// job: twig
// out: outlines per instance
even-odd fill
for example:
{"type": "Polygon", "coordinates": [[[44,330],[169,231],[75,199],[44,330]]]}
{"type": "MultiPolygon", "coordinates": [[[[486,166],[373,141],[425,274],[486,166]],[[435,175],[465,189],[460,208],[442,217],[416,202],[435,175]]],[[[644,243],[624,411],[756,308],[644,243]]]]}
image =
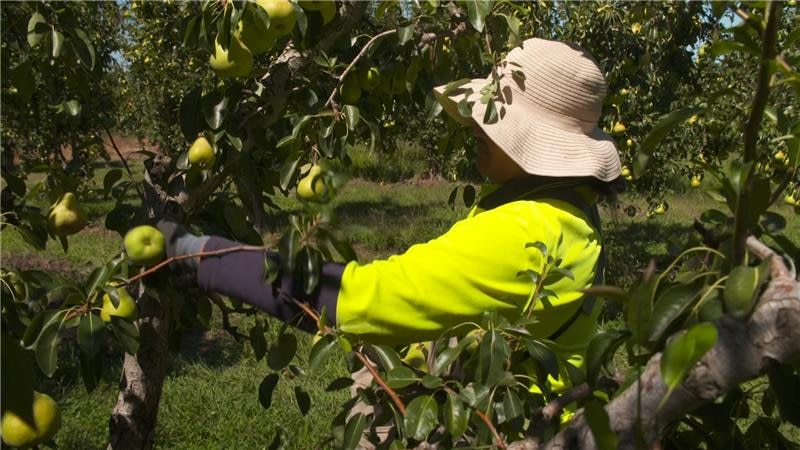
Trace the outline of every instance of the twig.
{"type": "Polygon", "coordinates": [[[336,86],[327,101],[325,107],[330,106],[333,102],[339,87],[344,80],[346,76],[351,70],[360,60],[374,43],[379,39],[396,33],[396,29],[392,29],[383,32],[376,35],[368,41],[353,60],[349,64],[338,78],[338,82],[336,86]]]}
{"type": "Polygon", "coordinates": [[[487,426],[489,428],[495,439],[497,447],[502,450],[506,450],[506,446],[505,442],[496,429],[489,418],[483,412],[476,408],[474,409],[475,413],[487,426]]]}
{"type": "Polygon", "coordinates": [[[734,13],[746,22],[755,28],[759,33],[763,33],[764,30],[760,23],[752,18],[748,13],[740,8],[734,9],[734,13]]]}
{"type": "MultiPolygon", "coordinates": [[[[126,158],[122,154],[120,150],[116,144],[114,139],[108,128],[105,124],[101,124],[109,139],[113,148],[120,159],[127,172],[129,176],[133,181],[134,177],[133,173],[128,164],[126,158]]],[[[134,184],[135,188],[139,194],[140,198],[144,199],[143,193],[139,189],[138,184],[134,184]]]]}
{"type": "Polygon", "coordinates": [[[406,407],[395,391],[388,386],[383,380],[371,364],[364,354],[358,351],[353,351],[357,357],[368,370],[377,384],[387,393],[395,405],[404,417],[406,414],[406,407]]]}
{"type": "Polygon", "coordinates": [[[565,394],[558,397],[550,402],[541,409],[541,413],[544,418],[549,421],[556,417],[567,405],[575,401],[589,397],[593,393],[587,382],[573,388],[565,394]]]}
{"type": "Polygon", "coordinates": [[[251,246],[243,245],[228,248],[205,252],[201,252],[175,256],[169,258],[155,265],[133,277],[127,280],[123,285],[129,284],[147,276],[157,271],[173,262],[197,257],[216,256],[238,251],[264,251],[268,249],[263,246],[251,246]]]}

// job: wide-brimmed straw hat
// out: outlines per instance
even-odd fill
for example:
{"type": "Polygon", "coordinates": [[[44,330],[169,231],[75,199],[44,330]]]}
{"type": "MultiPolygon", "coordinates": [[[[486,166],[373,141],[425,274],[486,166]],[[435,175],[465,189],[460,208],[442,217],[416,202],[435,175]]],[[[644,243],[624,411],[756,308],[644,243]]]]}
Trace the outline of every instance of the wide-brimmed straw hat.
{"type": "Polygon", "coordinates": [[[597,127],[607,89],[607,83],[598,65],[588,53],[577,46],[561,42],[535,38],[524,41],[522,45],[510,51],[498,67],[495,74],[483,79],[475,79],[456,87],[441,86],[434,88],[435,95],[445,111],[457,121],[467,126],[477,126],[528,174],[555,177],[593,177],[608,182],[619,177],[621,164],[614,140],[597,127]],[[488,122],[483,122],[488,103],[481,102],[487,87],[496,79],[499,84],[494,96],[496,115],[488,122]],[[465,117],[459,111],[458,103],[466,100],[471,106],[471,114],[465,117]]]}

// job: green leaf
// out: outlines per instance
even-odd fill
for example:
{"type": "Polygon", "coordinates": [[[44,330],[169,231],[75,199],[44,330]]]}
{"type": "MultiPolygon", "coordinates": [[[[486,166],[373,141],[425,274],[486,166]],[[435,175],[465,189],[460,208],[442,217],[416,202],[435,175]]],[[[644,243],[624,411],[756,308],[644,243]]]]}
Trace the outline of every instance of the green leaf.
{"type": "Polygon", "coordinates": [[[404,367],[400,357],[396,351],[390,347],[382,345],[376,345],[371,348],[377,358],[377,361],[383,369],[388,372],[398,367],[404,367]]]}
{"type": "Polygon", "coordinates": [[[260,323],[257,322],[250,330],[249,334],[251,346],[253,350],[256,360],[261,360],[266,353],[267,349],[267,343],[266,339],[264,335],[264,330],[260,323]]]}
{"type": "Polygon", "coordinates": [[[650,329],[649,338],[650,342],[656,342],[661,340],[663,335],[672,324],[687,308],[697,296],[699,289],[697,285],[693,284],[679,284],[664,291],[658,298],[652,312],[652,318],[649,324],[650,329]]]}
{"type": "Polygon", "coordinates": [[[328,392],[332,392],[350,387],[355,381],[350,377],[341,377],[331,381],[325,389],[328,392]]]}
{"type": "Polygon", "coordinates": [[[652,298],[658,283],[658,277],[652,277],[646,280],[642,280],[630,293],[631,300],[625,306],[627,327],[631,331],[634,342],[638,344],[643,344],[647,337],[647,333],[652,314],[652,298]]]}
{"type": "Polygon", "coordinates": [[[425,395],[414,398],[408,405],[404,422],[406,433],[410,436],[417,440],[424,440],[435,427],[438,423],[438,405],[433,396],[425,395]]]}
{"type": "Polygon", "coordinates": [[[81,349],[89,358],[93,358],[102,348],[105,342],[105,326],[98,314],[91,313],[82,317],[78,328],[77,337],[78,343],[81,349]]]}
{"type": "Polygon", "coordinates": [[[314,291],[318,284],[320,276],[320,259],[319,252],[315,249],[309,246],[306,246],[299,252],[298,259],[302,273],[302,277],[305,293],[309,295],[314,291]]]}
{"type": "Polygon", "coordinates": [[[343,109],[346,121],[346,125],[348,130],[354,130],[359,120],[360,116],[360,112],[358,107],[351,105],[345,105],[343,109]]]}
{"type": "Polygon", "coordinates": [[[280,335],[276,343],[274,343],[270,348],[267,363],[270,368],[276,371],[280,370],[287,366],[295,356],[297,348],[297,339],[292,333],[285,333],[280,335]]]}
{"type": "Polygon", "coordinates": [[[279,380],[279,376],[275,373],[271,373],[265,377],[262,381],[259,386],[258,397],[260,403],[264,409],[269,409],[272,403],[273,394],[279,380]]]}
{"type": "Polygon", "coordinates": [[[63,44],[64,39],[62,33],[56,30],[52,30],[52,43],[51,54],[53,59],[57,59],[60,56],[63,44]]]}
{"type": "Polygon", "coordinates": [[[386,379],[386,384],[393,389],[401,389],[421,380],[417,377],[413,370],[404,366],[399,366],[387,372],[386,379]]]}
{"type": "Polygon", "coordinates": [[[491,0],[462,0],[465,7],[466,7],[468,18],[470,23],[476,31],[481,32],[483,31],[485,24],[485,18],[491,11],[494,2],[491,0]]]}
{"type": "Polygon", "coordinates": [[[508,387],[502,401],[503,409],[503,421],[498,420],[499,423],[507,422],[523,414],[523,404],[516,392],[510,387],[508,387]]]}
{"type": "Polygon", "coordinates": [[[588,382],[593,385],[599,375],[600,371],[604,364],[609,361],[616,350],[630,334],[624,331],[618,330],[607,330],[596,335],[589,344],[586,354],[586,370],[588,382]]]}
{"type": "Polygon", "coordinates": [[[474,335],[470,334],[459,340],[456,346],[447,348],[438,355],[434,363],[434,369],[432,373],[436,375],[442,374],[458,357],[468,346],[478,339],[478,337],[474,335]]]}
{"type": "Polygon", "coordinates": [[[309,366],[312,371],[316,370],[327,360],[338,345],[334,336],[329,334],[326,334],[319,339],[313,346],[309,355],[309,366]]]}
{"type": "Polygon", "coordinates": [[[217,130],[222,126],[227,112],[228,101],[228,97],[218,91],[214,91],[202,97],[201,103],[202,103],[201,109],[206,122],[211,129],[217,130]]]}
{"type": "Polygon", "coordinates": [[[462,401],[457,396],[448,393],[448,397],[444,408],[444,425],[454,440],[463,435],[467,428],[471,411],[467,409],[462,401]]]}
{"type": "Polygon", "coordinates": [[[760,286],[759,272],[756,267],[738,266],[732,269],[730,273],[723,292],[723,302],[726,312],[738,318],[743,318],[747,316],[755,303],[756,295],[760,286]]]}
{"type": "Polygon", "coordinates": [[[671,392],[682,382],[686,374],[703,355],[713,347],[717,338],[717,328],[712,324],[704,322],[695,325],[684,334],[676,338],[667,345],[661,357],[660,368],[662,377],[671,392]]]}
{"type": "Polygon", "coordinates": [[[708,52],[715,57],[725,55],[734,52],[742,52],[756,56],[760,56],[760,50],[759,48],[744,44],[746,43],[725,40],[715,42],[708,47],[708,52]]]}
{"type": "Polygon", "coordinates": [[[345,430],[344,435],[343,448],[346,450],[352,450],[357,448],[362,437],[363,432],[366,427],[367,421],[366,416],[361,413],[357,413],[348,420],[345,430]]]}
{"type": "Polygon", "coordinates": [[[122,178],[123,174],[122,170],[117,168],[109,170],[104,177],[103,181],[104,193],[104,198],[107,198],[109,193],[116,182],[122,178]]]}
{"type": "Polygon", "coordinates": [[[55,316],[59,320],[52,321],[44,326],[40,334],[37,339],[35,353],[36,351],[36,359],[39,366],[43,373],[48,377],[52,377],[57,368],[58,362],[58,347],[61,341],[60,332],[63,322],[61,319],[65,315],[60,313],[55,316]]]}
{"type": "Polygon", "coordinates": [[[441,378],[429,374],[425,374],[422,379],[421,383],[425,388],[432,389],[436,389],[443,386],[444,382],[441,378]]]}
{"type": "Polygon", "coordinates": [[[549,375],[557,379],[559,375],[559,367],[558,360],[554,352],[543,342],[536,340],[531,340],[526,342],[528,352],[534,360],[538,362],[545,370],[549,375]]]}
{"type": "Polygon", "coordinates": [[[284,272],[290,274],[294,272],[295,262],[296,257],[299,250],[299,232],[294,228],[292,228],[286,232],[279,242],[279,252],[281,259],[282,268],[284,272]]]}
{"type": "Polygon", "coordinates": [[[457,107],[459,113],[462,117],[467,118],[472,118],[472,107],[471,103],[465,98],[458,102],[457,107]]]}
{"type": "Polygon", "coordinates": [[[306,416],[311,406],[311,400],[309,394],[300,386],[295,386],[294,391],[296,400],[297,400],[298,407],[302,415],[306,416]]]}
{"type": "Polygon", "coordinates": [[[126,353],[133,355],[137,354],[139,346],[139,333],[137,328],[131,323],[117,316],[111,316],[112,329],[116,336],[118,341],[122,346],[126,353]]]}
{"type": "Polygon", "coordinates": [[[591,400],[584,405],[584,411],[586,416],[587,422],[594,437],[595,442],[599,450],[614,450],[618,448],[618,439],[616,434],[611,428],[609,417],[606,411],[600,403],[595,400],[591,400]]]}
{"type": "Polygon", "coordinates": [[[548,251],[547,246],[543,242],[537,241],[538,242],[527,243],[525,244],[525,248],[536,248],[541,254],[544,259],[548,256],[548,251]]]}
{"type": "Polygon", "coordinates": [[[415,29],[414,24],[411,25],[397,28],[397,37],[399,45],[403,45],[407,42],[413,38],[415,29]]]}
{"type": "Polygon", "coordinates": [[[478,372],[482,380],[491,385],[495,384],[501,379],[504,372],[504,365],[510,354],[510,350],[507,342],[498,330],[490,329],[484,336],[480,344],[478,354],[478,372]]]}
{"type": "Polygon", "coordinates": [[[29,20],[27,27],[27,41],[31,48],[36,48],[47,32],[48,28],[46,20],[44,16],[38,12],[34,12],[29,20]]]}
{"type": "Polygon", "coordinates": [[[95,61],[95,51],[90,39],[82,29],[77,28],[73,31],[77,39],[71,42],[83,65],[90,70],[94,69],[95,61]]]}
{"type": "Polygon", "coordinates": [[[305,11],[297,2],[291,2],[295,12],[296,22],[297,27],[300,32],[301,36],[305,37],[307,33],[308,29],[308,19],[306,15],[305,11]]]}
{"type": "Polygon", "coordinates": [[[181,131],[187,142],[193,142],[198,136],[202,132],[202,128],[200,115],[201,87],[199,86],[189,92],[182,98],[179,109],[179,122],[181,131]]]}

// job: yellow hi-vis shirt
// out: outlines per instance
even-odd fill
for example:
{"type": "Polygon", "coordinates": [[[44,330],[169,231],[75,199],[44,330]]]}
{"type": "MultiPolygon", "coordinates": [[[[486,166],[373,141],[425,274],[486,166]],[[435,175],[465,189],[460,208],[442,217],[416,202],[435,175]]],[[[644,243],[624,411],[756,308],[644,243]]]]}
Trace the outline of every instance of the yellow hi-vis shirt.
{"type": "MultiPolygon", "coordinates": [[[[441,236],[426,243],[412,246],[403,254],[365,264],[351,262],[345,268],[338,297],[337,325],[340,330],[360,336],[371,343],[397,345],[434,340],[446,329],[465,322],[480,322],[485,311],[495,311],[513,321],[522,315],[534,287],[530,277],[518,273],[528,268],[541,273],[543,265],[542,256],[536,248],[526,248],[526,243],[543,242],[552,256],[562,259],[561,267],[573,272],[574,280],[566,277],[544,287],[556,293],[557,297],[536,303],[533,314],[540,320],[528,328],[535,337],[547,338],[571,318],[582,305],[582,290],[592,285],[601,248],[600,235],[584,212],[566,201],[542,198],[534,200],[516,200],[485,211],[474,211],[441,236]]],[[[561,355],[581,359],[594,332],[599,309],[596,304],[591,314],[582,314],[556,339],[561,355]]]]}

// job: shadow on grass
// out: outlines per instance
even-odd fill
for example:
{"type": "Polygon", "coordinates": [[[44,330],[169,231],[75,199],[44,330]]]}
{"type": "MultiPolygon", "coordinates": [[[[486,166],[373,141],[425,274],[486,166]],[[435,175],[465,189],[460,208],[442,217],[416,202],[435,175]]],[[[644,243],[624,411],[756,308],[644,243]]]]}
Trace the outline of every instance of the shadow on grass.
{"type": "Polygon", "coordinates": [[[205,330],[197,328],[180,334],[180,348],[175,358],[170,362],[170,370],[179,374],[187,364],[200,363],[208,367],[221,367],[234,365],[242,358],[243,354],[242,344],[235,341],[227,332],[220,330],[205,330]]]}
{"type": "MultiPolygon", "coordinates": [[[[658,268],[662,269],[669,260],[667,249],[670,242],[685,242],[693,231],[691,225],[669,224],[652,221],[629,223],[612,222],[606,223],[604,233],[606,256],[606,284],[626,288],[632,285],[638,279],[649,262],[654,259],[658,268]]],[[[605,319],[612,319],[620,313],[620,305],[608,301],[604,315],[605,319]]]]}

